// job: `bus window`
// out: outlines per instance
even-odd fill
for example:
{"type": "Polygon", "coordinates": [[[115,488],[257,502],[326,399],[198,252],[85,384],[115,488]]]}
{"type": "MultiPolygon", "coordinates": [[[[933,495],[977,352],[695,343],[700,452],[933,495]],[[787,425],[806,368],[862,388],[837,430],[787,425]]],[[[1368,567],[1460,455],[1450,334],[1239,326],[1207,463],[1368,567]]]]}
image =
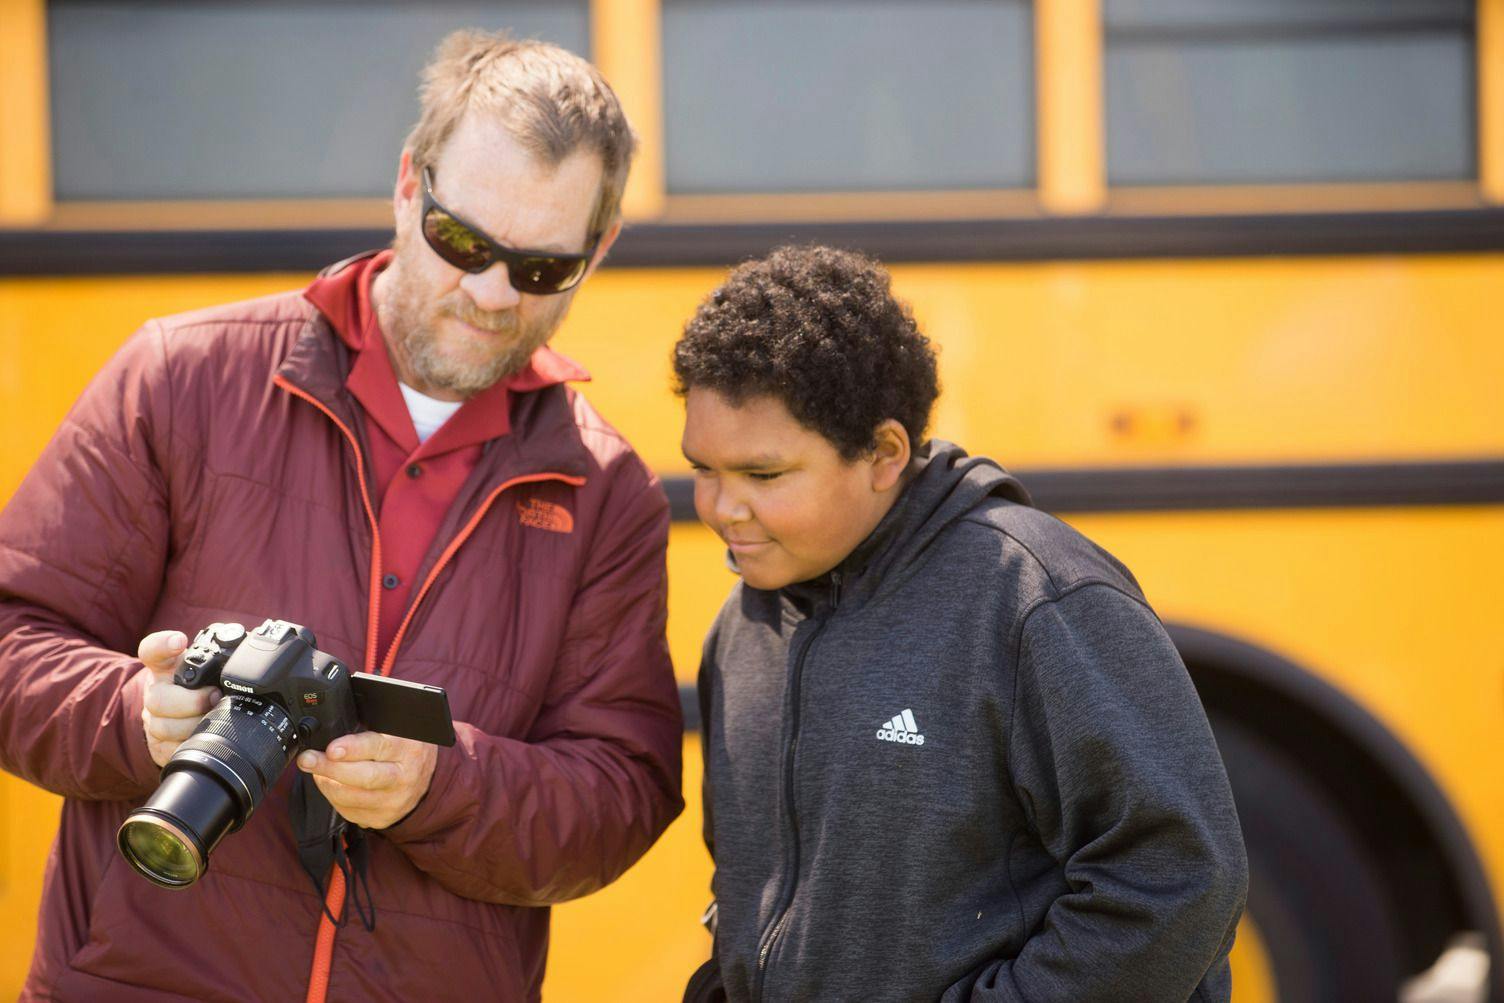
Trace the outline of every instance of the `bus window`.
{"type": "Polygon", "coordinates": [[[1032,11],[1023,0],[939,0],[921,5],[865,0],[815,0],[777,3],[764,0],[665,0],[662,6],[666,173],[669,194],[1000,188],[1029,187],[1035,175],[1032,11]]]}
{"type": "Polygon", "coordinates": [[[542,37],[588,57],[588,0],[481,3],[447,0],[419,5],[308,0],[268,6],[227,1],[186,4],[143,4],[117,0],[62,0],[46,5],[54,171],[57,200],[320,198],[390,195],[396,154],[419,111],[414,83],[436,40],[458,27],[506,28],[518,37],[542,37]]]}
{"type": "Polygon", "coordinates": [[[1104,0],[1107,154],[1110,185],[1282,184],[1470,179],[1476,176],[1475,83],[1475,6],[1472,0],[1397,0],[1380,4],[1336,0],[1218,0],[1104,0]]]}

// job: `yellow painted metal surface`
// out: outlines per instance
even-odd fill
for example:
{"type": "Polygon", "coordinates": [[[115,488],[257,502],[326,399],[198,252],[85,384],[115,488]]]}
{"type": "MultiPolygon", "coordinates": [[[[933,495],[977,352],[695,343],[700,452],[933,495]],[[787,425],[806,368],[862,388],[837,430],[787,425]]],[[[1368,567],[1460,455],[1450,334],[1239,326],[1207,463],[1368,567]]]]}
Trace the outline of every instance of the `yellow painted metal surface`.
{"type": "Polygon", "coordinates": [[[622,878],[598,894],[554,908],[550,957],[542,997],[550,1003],[629,1003],[680,1000],[688,976],[710,956],[711,938],[699,920],[710,899],[711,862],[701,837],[701,753],[697,736],[688,736],[684,745],[686,811],[640,862],[622,878]]]}
{"type": "Polygon", "coordinates": [[[1491,318],[1504,256],[1437,258],[1078,263],[960,269],[924,267],[897,269],[900,291],[911,298],[922,324],[941,344],[942,401],[935,429],[1016,465],[1178,463],[1351,460],[1500,452],[1504,447],[1504,402],[1484,374],[1504,372],[1504,345],[1491,318]],[[1181,408],[1191,421],[1170,440],[1119,430],[1115,418],[1181,408]]]}
{"type": "MultiPolygon", "coordinates": [[[[921,327],[938,344],[943,391],[932,430],[1016,466],[1359,461],[1504,453],[1504,398],[1488,375],[1504,372],[1504,339],[1497,335],[1497,298],[1504,279],[1504,255],[894,266],[895,288],[912,303],[921,327]]],[[[558,343],[597,374],[589,396],[659,471],[688,472],[678,450],[680,406],[662,390],[669,375],[669,351],[683,324],[722,270],[604,271],[578,303],[558,343]]]]}
{"type": "Polygon", "coordinates": [[[0,806],[5,810],[0,816],[0,864],[6,869],[0,876],[0,998],[11,1000],[17,998],[29,965],[35,938],[35,919],[40,896],[45,861],[55,833],[62,799],[0,773],[0,806]]]}
{"type": "Polygon", "coordinates": [[[1088,213],[1104,207],[1107,193],[1105,122],[1103,82],[1103,26],[1100,0],[1038,0],[1034,3],[1037,101],[1038,183],[1040,202],[1048,212],[1063,214],[1088,213]]]}
{"type": "Polygon", "coordinates": [[[888,190],[757,193],[677,193],[667,196],[661,219],[670,223],[736,223],[874,221],[916,220],[920,221],[998,219],[1038,216],[1040,207],[1034,188],[1005,188],[1001,189],[962,189],[943,191],[888,190]]]}
{"type": "Polygon", "coordinates": [[[1278,995],[1270,959],[1261,934],[1255,922],[1246,915],[1239,925],[1234,945],[1229,958],[1232,975],[1236,1003],[1276,1003],[1278,995]]]}
{"type": "Polygon", "coordinates": [[[1354,183],[1258,184],[1236,185],[1162,185],[1120,186],[1108,190],[1107,211],[1118,215],[1185,216],[1231,214],[1254,214],[1359,212],[1383,212],[1480,208],[1486,203],[1478,181],[1471,178],[1464,180],[1420,181],[1385,181],[1354,183]]]}
{"type": "Polygon", "coordinates": [[[628,220],[650,219],[662,213],[666,188],[662,86],[662,51],[660,0],[590,0],[592,60],[614,89],[638,138],[638,148],[623,200],[623,213],[628,220]]]}
{"type": "Polygon", "coordinates": [[[95,279],[0,279],[0,417],[8,431],[0,440],[0,498],[8,498],[84,385],[128,336],[147,318],[307,284],[309,275],[244,278],[205,277],[142,277],[95,279]]]}
{"type": "Polygon", "coordinates": [[[1179,513],[1083,516],[1070,521],[1125,562],[1135,573],[1162,619],[1217,631],[1263,646],[1308,668],[1352,698],[1392,731],[1436,780],[1469,832],[1498,902],[1504,883],[1504,779],[1494,765],[1504,760],[1504,617],[1500,617],[1497,568],[1504,566],[1504,506],[1458,508],[1179,513]]]}
{"type": "Polygon", "coordinates": [[[50,104],[48,94],[44,0],[0,0],[0,226],[32,226],[48,218],[52,201],[48,111],[50,104]]]}
{"type": "MultiPolygon", "coordinates": [[[[895,283],[941,351],[942,396],[935,431],[1017,467],[1339,461],[1504,455],[1503,341],[1494,330],[1504,255],[895,267],[895,283]]],[[[1497,567],[1504,566],[1504,507],[1086,515],[1072,521],[1131,566],[1163,618],[1232,634],[1309,666],[1384,722],[1435,776],[1466,824],[1496,888],[1504,878],[1504,780],[1484,764],[1504,762],[1504,622],[1498,615],[1497,567]]],[[[307,275],[266,276],[0,280],[0,498],[8,497],[85,381],[143,318],[301,285],[307,275]]],[[[545,998],[562,1001],[671,999],[710,943],[695,921],[706,900],[709,866],[699,842],[698,749],[686,742],[688,810],[642,864],[602,894],[559,908],[545,998]]],[[[679,403],[667,392],[670,349],[683,322],[723,273],[713,269],[607,271],[586,286],[557,344],[597,374],[587,394],[661,473],[681,473],[679,403]]],[[[29,956],[42,865],[56,819],[56,798],[0,777],[0,999],[15,992],[29,956]]],[[[677,525],[671,535],[670,643],[681,680],[693,680],[701,635],[732,582],[713,536],[695,525],[677,525]]],[[[1239,956],[1239,1001],[1274,998],[1254,933],[1239,956]]]]}
{"type": "Polygon", "coordinates": [[[1504,202],[1504,0],[1476,0],[1477,23],[1476,62],[1478,78],[1477,114],[1480,186],[1487,198],[1494,203],[1504,202]]]}

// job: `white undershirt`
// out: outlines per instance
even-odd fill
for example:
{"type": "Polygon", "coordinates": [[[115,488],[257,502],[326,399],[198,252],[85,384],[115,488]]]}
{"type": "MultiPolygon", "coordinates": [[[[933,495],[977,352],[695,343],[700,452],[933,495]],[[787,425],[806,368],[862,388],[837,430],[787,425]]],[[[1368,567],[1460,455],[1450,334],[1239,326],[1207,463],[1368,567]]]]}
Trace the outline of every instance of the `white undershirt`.
{"type": "Polygon", "coordinates": [[[462,405],[463,401],[443,401],[428,396],[399,381],[399,386],[414,425],[420,443],[424,442],[446,422],[462,405]]]}

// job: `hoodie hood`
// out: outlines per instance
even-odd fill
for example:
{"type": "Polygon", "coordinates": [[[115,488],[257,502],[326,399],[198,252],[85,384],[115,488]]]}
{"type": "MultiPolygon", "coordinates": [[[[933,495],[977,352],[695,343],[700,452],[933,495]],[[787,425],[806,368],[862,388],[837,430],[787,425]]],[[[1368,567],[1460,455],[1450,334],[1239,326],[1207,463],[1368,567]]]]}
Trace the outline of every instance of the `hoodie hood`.
{"type": "MultiPolygon", "coordinates": [[[[914,563],[947,527],[992,498],[1032,507],[1032,500],[1021,482],[992,459],[969,456],[960,446],[941,440],[930,440],[914,455],[914,469],[897,502],[876,527],[836,568],[816,579],[787,586],[781,591],[803,609],[819,604],[839,588],[842,601],[857,600],[874,594],[887,578],[901,579],[904,568],[914,563]]],[[[728,549],[728,565],[737,570],[728,549]]]]}

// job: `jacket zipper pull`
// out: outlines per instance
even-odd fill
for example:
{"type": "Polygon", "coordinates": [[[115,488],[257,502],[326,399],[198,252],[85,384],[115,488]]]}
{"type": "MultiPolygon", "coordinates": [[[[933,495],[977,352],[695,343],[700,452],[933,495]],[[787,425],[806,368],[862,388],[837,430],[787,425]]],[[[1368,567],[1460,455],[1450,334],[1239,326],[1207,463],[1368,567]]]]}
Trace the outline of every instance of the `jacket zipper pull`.
{"type": "Polygon", "coordinates": [[[831,609],[837,608],[839,604],[842,582],[842,573],[838,572],[832,572],[831,609]]]}

